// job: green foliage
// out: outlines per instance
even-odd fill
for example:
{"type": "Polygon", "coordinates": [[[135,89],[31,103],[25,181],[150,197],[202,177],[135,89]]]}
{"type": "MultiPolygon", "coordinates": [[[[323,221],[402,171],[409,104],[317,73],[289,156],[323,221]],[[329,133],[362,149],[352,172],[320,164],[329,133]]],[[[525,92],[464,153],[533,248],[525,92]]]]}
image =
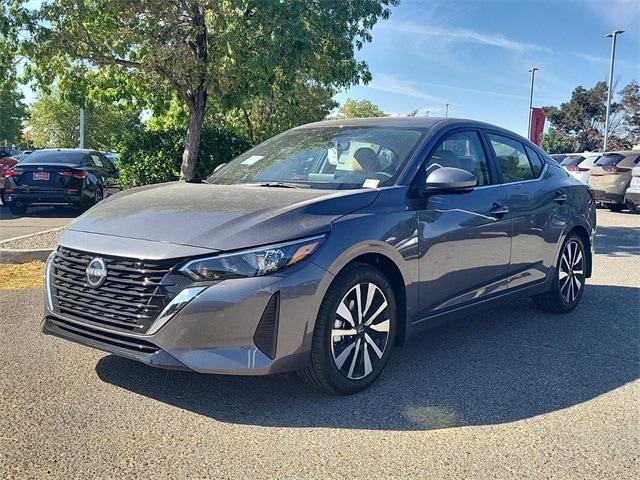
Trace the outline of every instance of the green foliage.
{"type": "MultiPolygon", "coordinates": [[[[79,147],[80,125],[80,108],[75,104],[62,98],[55,92],[40,94],[30,110],[30,117],[27,122],[31,129],[32,146],[36,148],[50,147],[63,148],[75,148],[79,147]]],[[[102,150],[111,150],[126,136],[143,130],[138,113],[135,109],[128,108],[126,104],[95,101],[88,98],[86,103],[85,114],[85,146],[102,150]]]]}
{"type": "Polygon", "coordinates": [[[0,143],[15,144],[22,144],[22,122],[27,116],[27,106],[22,102],[23,96],[18,90],[15,80],[0,80],[0,143]]]}
{"type": "MultiPolygon", "coordinates": [[[[190,179],[194,174],[205,114],[209,100],[223,118],[229,112],[240,111],[248,118],[247,127],[254,139],[271,134],[268,122],[257,124],[253,117],[262,118],[262,113],[271,109],[278,92],[290,92],[303,79],[325,88],[345,87],[372,79],[366,63],[355,61],[355,51],[371,40],[370,31],[379,19],[386,19],[399,0],[259,0],[255,1],[233,0],[206,2],[199,0],[158,0],[147,2],[124,0],[59,0],[42,3],[19,21],[25,33],[22,51],[31,61],[29,73],[44,87],[58,79],[63,88],[62,95],[80,106],[91,93],[91,72],[97,68],[99,75],[107,67],[111,76],[122,80],[128,94],[142,96],[136,87],[143,84],[155,109],[171,98],[165,93],[171,89],[184,104],[189,114],[181,176],[190,179]]],[[[297,121],[296,114],[277,119],[276,131],[297,121]]],[[[18,4],[27,4],[26,0],[11,0],[18,4]]],[[[286,100],[278,99],[277,103],[292,104],[286,100]]]]}
{"type": "Polygon", "coordinates": [[[563,135],[560,134],[557,130],[550,128],[547,133],[543,133],[541,137],[541,142],[540,146],[547,152],[551,154],[560,153],[570,153],[576,151],[573,146],[573,143],[563,135]]]}
{"type": "MultiPolygon", "coordinates": [[[[129,136],[118,146],[119,157],[120,183],[125,188],[177,180],[180,175],[181,158],[184,147],[184,133],[182,129],[170,130],[149,130],[129,136]]],[[[204,177],[211,173],[217,165],[227,162],[250,147],[250,142],[230,129],[222,129],[210,126],[205,126],[203,132],[202,143],[198,159],[198,167],[196,171],[196,178],[204,177]]]]}
{"type": "Polygon", "coordinates": [[[379,117],[387,117],[388,115],[383,112],[377,105],[368,100],[356,101],[358,100],[347,99],[343,105],[339,109],[334,118],[341,119],[356,118],[379,117]]]}
{"type": "Polygon", "coordinates": [[[229,112],[224,118],[224,122],[231,125],[245,136],[254,144],[258,143],[286,130],[304,124],[322,120],[339,104],[333,100],[334,90],[331,88],[304,81],[300,81],[293,85],[287,90],[281,90],[278,85],[274,85],[273,91],[268,95],[247,100],[242,107],[229,112]]]}

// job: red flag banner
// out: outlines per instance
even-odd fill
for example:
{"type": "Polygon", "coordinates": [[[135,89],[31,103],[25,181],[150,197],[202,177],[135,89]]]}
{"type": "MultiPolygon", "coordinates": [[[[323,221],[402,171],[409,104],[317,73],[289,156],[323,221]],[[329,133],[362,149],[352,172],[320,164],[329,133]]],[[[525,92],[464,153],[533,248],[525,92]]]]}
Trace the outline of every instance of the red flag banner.
{"type": "Polygon", "coordinates": [[[531,113],[531,129],[529,133],[529,139],[537,145],[540,145],[541,136],[544,130],[545,116],[541,108],[532,108],[531,113]]]}

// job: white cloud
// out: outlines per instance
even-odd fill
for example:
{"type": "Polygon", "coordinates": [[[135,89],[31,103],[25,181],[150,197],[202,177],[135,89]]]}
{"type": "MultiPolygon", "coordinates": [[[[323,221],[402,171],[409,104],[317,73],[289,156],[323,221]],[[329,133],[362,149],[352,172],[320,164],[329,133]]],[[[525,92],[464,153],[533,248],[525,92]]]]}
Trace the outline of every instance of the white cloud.
{"type": "Polygon", "coordinates": [[[500,35],[489,35],[469,29],[454,28],[433,26],[408,22],[390,22],[382,28],[408,34],[421,41],[428,37],[437,38],[460,43],[471,43],[486,46],[492,46],[503,49],[520,53],[545,50],[545,48],[535,45],[511,40],[500,35]]]}

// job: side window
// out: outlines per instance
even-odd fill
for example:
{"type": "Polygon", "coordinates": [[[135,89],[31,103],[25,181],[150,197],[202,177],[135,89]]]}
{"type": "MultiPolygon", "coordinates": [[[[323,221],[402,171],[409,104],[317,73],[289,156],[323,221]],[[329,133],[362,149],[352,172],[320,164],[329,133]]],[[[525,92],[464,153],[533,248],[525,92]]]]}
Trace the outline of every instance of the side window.
{"type": "Polygon", "coordinates": [[[478,133],[473,131],[457,132],[445,137],[436,147],[427,160],[426,167],[427,175],[437,168],[444,167],[454,167],[463,169],[473,173],[476,177],[478,186],[488,185],[492,184],[487,164],[486,156],[482,147],[478,133]]]}
{"type": "Polygon", "coordinates": [[[496,134],[489,133],[488,135],[501,169],[504,183],[509,183],[533,179],[537,178],[541,173],[543,164],[541,160],[535,152],[517,140],[496,134]]]}

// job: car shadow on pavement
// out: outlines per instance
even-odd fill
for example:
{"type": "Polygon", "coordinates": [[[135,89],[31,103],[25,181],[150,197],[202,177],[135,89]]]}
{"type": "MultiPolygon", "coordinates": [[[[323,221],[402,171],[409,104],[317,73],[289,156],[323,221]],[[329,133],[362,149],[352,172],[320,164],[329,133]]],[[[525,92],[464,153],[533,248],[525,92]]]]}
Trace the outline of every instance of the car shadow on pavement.
{"type": "Polygon", "coordinates": [[[628,299],[638,298],[638,289],[597,285],[589,285],[578,309],[566,315],[554,315],[539,311],[530,300],[522,300],[467,319],[433,329],[411,340],[407,346],[395,349],[384,375],[369,389],[359,394],[347,397],[325,395],[308,388],[293,375],[250,377],[211,375],[158,369],[112,355],[103,357],[95,368],[101,380],[138,394],[224,422],[265,426],[397,430],[428,430],[469,425],[487,425],[517,421],[561,410],[590,400],[635,380],[640,376],[639,327],[637,316],[628,314],[628,299]]]}
{"type": "Polygon", "coordinates": [[[598,226],[595,245],[597,254],[603,253],[611,257],[618,257],[636,255],[640,255],[640,230],[634,228],[624,227],[606,227],[598,226]]]}
{"type": "Polygon", "coordinates": [[[10,212],[8,207],[0,204],[0,219],[14,219],[23,217],[50,218],[75,218],[84,212],[80,208],[64,207],[30,207],[24,215],[15,215],[10,212]]]}

